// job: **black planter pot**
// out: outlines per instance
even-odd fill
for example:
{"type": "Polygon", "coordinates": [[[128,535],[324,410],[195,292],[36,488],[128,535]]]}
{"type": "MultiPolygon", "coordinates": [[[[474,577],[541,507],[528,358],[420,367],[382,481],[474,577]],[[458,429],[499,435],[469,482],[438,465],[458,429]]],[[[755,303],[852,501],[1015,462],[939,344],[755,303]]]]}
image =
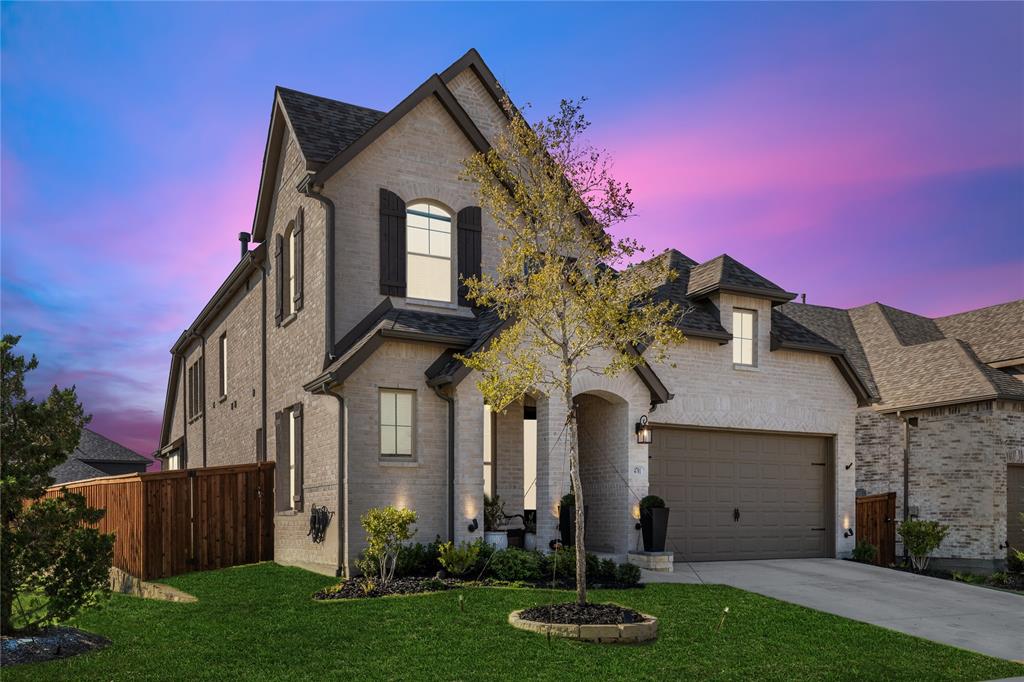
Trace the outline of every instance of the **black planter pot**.
{"type": "Polygon", "coordinates": [[[670,508],[650,508],[641,511],[641,524],[644,549],[649,552],[664,552],[667,532],[667,524],[670,508]]]}
{"type": "MultiPolygon", "coordinates": [[[[575,507],[560,507],[559,512],[559,528],[563,546],[573,546],[575,543],[575,534],[576,526],[575,513],[576,515],[575,507]]],[[[585,522],[588,518],[588,506],[584,505],[584,514],[585,522]]]]}

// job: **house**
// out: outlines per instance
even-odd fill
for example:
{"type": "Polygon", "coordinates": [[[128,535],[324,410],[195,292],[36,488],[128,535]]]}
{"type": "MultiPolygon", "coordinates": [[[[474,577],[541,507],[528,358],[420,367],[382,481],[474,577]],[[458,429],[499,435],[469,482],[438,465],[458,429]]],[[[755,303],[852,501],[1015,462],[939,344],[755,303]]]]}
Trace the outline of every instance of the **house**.
{"type": "Polygon", "coordinates": [[[873,405],[857,410],[856,477],[858,490],[866,494],[896,492],[898,521],[908,517],[937,520],[949,525],[951,530],[936,554],[936,565],[959,569],[997,570],[1006,560],[1007,546],[1024,547],[1024,437],[1024,300],[933,319],[876,303],[848,310],[789,303],[779,311],[843,349],[871,394],[873,405]]]}
{"type": "Polygon", "coordinates": [[[55,467],[49,472],[55,484],[60,484],[100,477],[144,472],[153,461],[87,428],[83,428],[78,445],[65,461],[55,467]]]}
{"type": "MultiPolygon", "coordinates": [[[[556,504],[569,487],[564,425],[568,407],[558,397],[531,393],[501,414],[489,411],[476,387],[478,377],[454,356],[479,348],[502,329],[499,318],[466,302],[458,278],[495,269],[499,257],[496,225],[478,206],[474,188],[459,178],[465,157],[487,149],[506,124],[495,76],[474,50],[431,77],[385,113],[280,87],[275,89],[253,227],[241,236],[241,260],[172,348],[159,455],[174,469],[275,460],[275,559],[327,573],[348,572],[365,543],[359,519],[371,506],[396,505],[417,511],[417,540],[480,538],[484,491],[501,494],[510,515],[535,516],[538,546],[558,538],[556,504]],[[308,517],[314,506],[334,513],[323,543],[310,540],[308,517]]],[[[669,542],[679,560],[846,556],[854,546],[857,418],[877,396],[843,342],[814,331],[786,312],[794,295],[725,254],[701,264],[671,249],[637,266],[664,276],[654,296],[676,301],[688,311],[679,324],[688,338],[664,363],[650,362],[617,377],[588,376],[576,387],[590,548],[621,556],[638,546],[637,501],[649,492],[663,496],[671,507],[669,542]],[[654,431],[650,445],[638,443],[634,426],[645,416],[654,431]]]]}

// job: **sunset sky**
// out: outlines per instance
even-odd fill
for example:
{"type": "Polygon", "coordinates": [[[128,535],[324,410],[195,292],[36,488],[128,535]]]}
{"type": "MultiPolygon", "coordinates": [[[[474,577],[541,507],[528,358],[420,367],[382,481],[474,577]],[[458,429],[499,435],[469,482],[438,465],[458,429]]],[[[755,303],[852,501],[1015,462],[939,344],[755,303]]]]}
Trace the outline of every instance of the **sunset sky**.
{"type": "Polygon", "coordinates": [[[33,389],[75,383],[96,430],[148,455],[157,445],[171,345],[238,260],[237,233],[251,227],[273,90],[277,84],[387,111],[429,76],[475,46],[518,103],[532,102],[536,114],[551,112],[561,97],[588,96],[593,140],[614,154],[617,174],[633,186],[638,214],[625,229],[655,252],[673,246],[699,262],[726,252],[812,303],[846,307],[876,301],[934,316],[1024,297],[1024,4],[556,4],[2,4],[2,309],[2,330],[24,336],[18,349],[41,358],[33,389]]]}

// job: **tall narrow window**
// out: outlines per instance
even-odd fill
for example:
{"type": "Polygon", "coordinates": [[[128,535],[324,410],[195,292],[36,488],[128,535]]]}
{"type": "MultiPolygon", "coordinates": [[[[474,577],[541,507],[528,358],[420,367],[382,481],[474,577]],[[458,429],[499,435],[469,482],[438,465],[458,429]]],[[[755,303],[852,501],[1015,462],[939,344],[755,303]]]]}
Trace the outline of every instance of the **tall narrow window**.
{"type": "Polygon", "coordinates": [[[380,454],[385,457],[410,457],[414,454],[413,431],[413,400],[415,393],[411,391],[406,391],[382,389],[380,393],[380,454]]]}
{"type": "Polygon", "coordinates": [[[750,366],[756,366],[756,311],[739,309],[733,309],[733,318],[732,338],[733,346],[733,365],[750,366]]]}
{"type": "Polygon", "coordinates": [[[226,397],[227,393],[227,384],[228,380],[227,365],[227,334],[225,333],[219,337],[219,393],[220,397],[226,397]]]}
{"type": "Polygon", "coordinates": [[[433,203],[421,202],[410,204],[407,208],[406,233],[407,255],[407,297],[446,302],[452,301],[451,236],[452,219],[449,213],[433,203]]]}
{"type": "Polygon", "coordinates": [[[288,313],[292,314],[296,312],[296,256],[297,251],[296,246],[296,231],[294,225],[289,227],[287,235],[287,303],[288,313]]]}
{"type": "Polygon", "coordinates": [[[296,424],[297,414],[295,410],[290,410],[287,415],[289,437],[288,446],[289,460],[288,464],[289,498],[292,502],[291,507],[295,507],[294,501],[296,498],[296,485],[297,453],[296,424]]]}
{"type": "Polygon", "coordinates": [[[493,459],[494,420],[493,413],[489,405],[484,405],[483,414],[483,461],[484,483],[484,494],[489,497],[494,494],[494,463],[493,459]]]}

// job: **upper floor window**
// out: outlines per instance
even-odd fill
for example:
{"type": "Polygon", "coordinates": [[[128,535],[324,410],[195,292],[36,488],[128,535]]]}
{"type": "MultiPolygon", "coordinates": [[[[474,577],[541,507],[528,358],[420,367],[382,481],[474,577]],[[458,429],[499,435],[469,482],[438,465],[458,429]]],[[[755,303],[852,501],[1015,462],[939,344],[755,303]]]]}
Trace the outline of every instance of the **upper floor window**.
{"type": "Polygon", "coordinates": [[[187,415],[189,420],[193,420],[202,416],[205,397],[204,364],[202,356],[188,367],[187,374],[187,415]]]}
{"type": "Polygon", "coordinates": [[[733,361],[734,365],[751,366],[756,366],[756,311],[739,309],[733,309],[732,329],[733,361]]]}
{"type": "Polygon", "coordinates": [[[289,228],[286,234],[287,268],[287,298],[288,314],[293,314],[297,311],[296,304],[296,255],[297,251],[296,246],[296,231],[293,223],[289,228]]]}
{"type": "Polygon", "coordinates": [[[227,335],[226,332],[219,337],[219,397],[226,397],[227,393],[227,384],[228,380],[227,365],[227,335]]]}
{"type": "Polygon", "coordinates": [[[381,389],[380,394],[380,454],[385,457],[411,457],[414,453],[413,428],[414,407],[413,403],[415,392],[406,390],[381,389]]]}
{"type": "Polygon", "coordinates": [[[407,205],[406,214],[407,274],[407,297],[446,302],[452,301],[451,247],[452,231],[452,217],[448,212],[436,204],[428,202],[418,202],[407,205]]]}

